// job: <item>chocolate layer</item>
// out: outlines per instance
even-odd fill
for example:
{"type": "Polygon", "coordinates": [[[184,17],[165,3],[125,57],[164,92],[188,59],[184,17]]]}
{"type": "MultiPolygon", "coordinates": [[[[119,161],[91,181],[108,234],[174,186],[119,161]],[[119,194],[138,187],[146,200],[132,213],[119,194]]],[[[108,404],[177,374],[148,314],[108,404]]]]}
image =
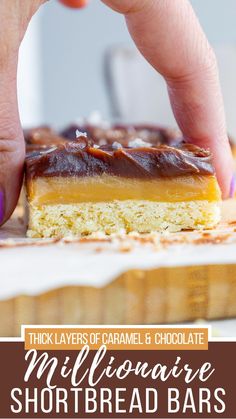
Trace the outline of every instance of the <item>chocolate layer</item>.
{"type": "Polygon", "coordinates": [[[75,142],[69,142],[53,148],[47,151],[38,153],[27,157],[26,162],[27,178],[60,176],[65,177],[75,176],[77,177],[90,176],[99,176],[104,174],[121,177],[132,178],[146,178],[173,177],[187,175],[211,175],[215,173],[212,165],[210,152],[189,144],[187,144],[177,147],[171,147],[164,145],[153,147],[121,147],[119,143],[99,147],[93,144],[92,140],[85,137],[81,137],[75,142]]]}
{"type": "Polygon", "coordinates": [[[26,145],[26,149],[27,153],[31,153],[36,151],[45,150],[54,146],[65,143],[68,140],[58,134],[54,130],[47,126],[42,126],[40,127],[34,128],[26,130],[24,130],[24,134],[26,145]]]}
{"type": "Polygon", "coordinates": [[[105,127],[96,125],[85,124],[83,125],[71,125],[59,133],[47,126],[41,126],[24,131],[27,154],[30,154],[42,150],[46,150],[53,146],[59,145],[71,140],[76,141],[78,136],[84,133],[98,145],[111,145],[115,142],[119,142],[123,146],[128,147],[129,143],[137,139],[140,139],[147,143],[155,146],[163,144],[173,146],[180,145],[183,141],[181,134],[178,130],[174,129],[165,128],[154,125],[113,125],[109,127],[105,127]]]}
{"type": "Polygon", "coordinates": [[[86,133],[97,145],[104,145],[111,144],[114,142],[119,142],[124,146],[128,146],[130,141],[132,141],[138,138],[155,146],[163,144],[172,146],[179,145],[183,141],[181,132],[179,130],[161,127],[156,125],[146,124],[137,124],[133,125],[129,124],[125,125],[120,124],[112,125],[109,127],[96,126],[88,124],[82,125],[70,125],[60,133],[61,136],[71,140],[76,140],[77,136],[76,133],[79,132],[86,133]]]}

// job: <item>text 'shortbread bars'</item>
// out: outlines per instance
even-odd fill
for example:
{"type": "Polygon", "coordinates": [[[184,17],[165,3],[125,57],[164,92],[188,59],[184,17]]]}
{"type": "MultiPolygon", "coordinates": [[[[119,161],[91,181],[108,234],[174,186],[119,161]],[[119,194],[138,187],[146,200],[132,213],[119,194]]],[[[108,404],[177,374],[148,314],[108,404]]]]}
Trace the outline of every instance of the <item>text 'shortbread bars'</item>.
{"type": "Polygon", "coordinates": [[[84,136],[80,133],[77,141],[66,141],[45,151],[35,152],[28,156],[26,162],[26,181],[29,209],[29,226],[28,235],[32,237],[54,237],[87,235],[100,232],[107,234],[130,232],[148,233],[154,231],[177,231],[188,229],[212,228],[217,224],[220,218],[219,202],[221,198],[209,151],[203,150],[195,146],[177,141],[178,145],[163,145],[163,141],[146,142],[139,138],[131,139],[123,136],[123,141],[112,141],[105,140],[103,145],[88,136],[84,136]]]}

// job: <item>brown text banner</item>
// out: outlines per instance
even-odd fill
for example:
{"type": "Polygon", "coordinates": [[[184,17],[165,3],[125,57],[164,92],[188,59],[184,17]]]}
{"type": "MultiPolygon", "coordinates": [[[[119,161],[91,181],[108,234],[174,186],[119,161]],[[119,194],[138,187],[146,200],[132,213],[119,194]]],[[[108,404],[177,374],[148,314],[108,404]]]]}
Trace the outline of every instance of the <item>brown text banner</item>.
{"type": "Polygon", "coordinates": [[[236,343],[210,342],[208,351],[150,350],[100,350],[86,351],[83,347],[81,351],[71,350],[63,350],[38,351],[34,349],[25,350],[23,342],[0,342],[0,368],[1,372],[0,395],[0,418],[128,418],[236,418],[236,406],[235,387],[236,365],[235,361],[236,343]]]}

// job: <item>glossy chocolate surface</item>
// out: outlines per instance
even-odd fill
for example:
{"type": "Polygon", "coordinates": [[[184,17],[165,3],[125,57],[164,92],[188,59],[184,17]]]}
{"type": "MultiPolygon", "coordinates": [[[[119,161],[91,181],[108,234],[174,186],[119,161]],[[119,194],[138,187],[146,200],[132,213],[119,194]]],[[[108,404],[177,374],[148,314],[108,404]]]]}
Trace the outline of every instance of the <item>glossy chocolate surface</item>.
{"type": "Polygon", "coordinates": [[[147,146],[136,144],[132,147],[125,147],[116,141],[111,145],[98,146],[89,138],[81,136],[77,141],[73,142],[69,141],[46,151],[37,152],[27,157],[26,162],[27,177],[32,179],[38,177],[52,177],[56,176],[67,177],[74,176],[78,177],[95,176],[99,176],[103,174],[129,178],[142,178],[146,179],[151,178],[172,177],[190,175],[210,175],[214,174],[210,152],[189,144],[183,144],[177,147],[172,147],[165,145],[151,146],[147,146]]]}

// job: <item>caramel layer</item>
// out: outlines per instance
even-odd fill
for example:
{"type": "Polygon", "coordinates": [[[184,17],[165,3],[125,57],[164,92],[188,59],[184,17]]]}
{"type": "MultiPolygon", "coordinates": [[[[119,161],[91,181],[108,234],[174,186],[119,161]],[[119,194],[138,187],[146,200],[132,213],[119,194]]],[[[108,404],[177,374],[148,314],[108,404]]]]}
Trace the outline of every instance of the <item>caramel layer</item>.
{"type": "Polygon", "coordinates": [[[199,200],[218,201],[222,198],[217,181],[215,177],[210,175],[204,176],[181,176],[174,178],[160,178],[152,180],[142,179],[127,179],[106,175],[101,176],[76,178],[78,177],[39,177],[28,182],[27,186],[28,198],[31,203],[36,206],[51,204],[69,204],[87,202],[107,202],[117,200],[145,200],[163,202],[178,202],[199,200]]]}

